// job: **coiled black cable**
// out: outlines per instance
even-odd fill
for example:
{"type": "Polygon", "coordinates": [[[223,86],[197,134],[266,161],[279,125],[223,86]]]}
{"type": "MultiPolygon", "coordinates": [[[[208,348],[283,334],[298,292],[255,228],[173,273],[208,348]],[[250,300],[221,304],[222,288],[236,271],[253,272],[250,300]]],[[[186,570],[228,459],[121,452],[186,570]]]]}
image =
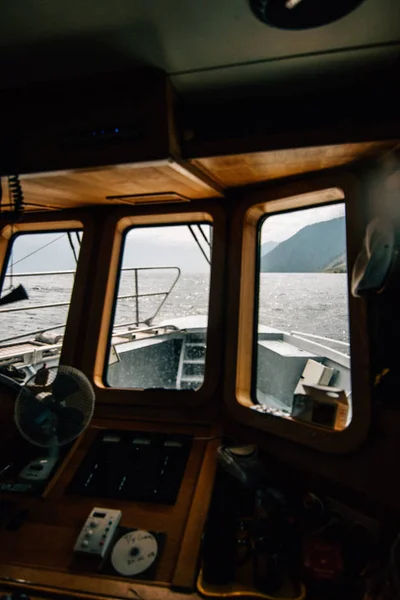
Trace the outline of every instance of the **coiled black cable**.
{"type": "Polygon", "coordinates": [[[10,202],[14,204],[14,210],[16,214],[22,213],[24,208],[24,196],[19,176],[17,175],[10,175],[8,178],[9,192],[10,198],[10,202]]]}

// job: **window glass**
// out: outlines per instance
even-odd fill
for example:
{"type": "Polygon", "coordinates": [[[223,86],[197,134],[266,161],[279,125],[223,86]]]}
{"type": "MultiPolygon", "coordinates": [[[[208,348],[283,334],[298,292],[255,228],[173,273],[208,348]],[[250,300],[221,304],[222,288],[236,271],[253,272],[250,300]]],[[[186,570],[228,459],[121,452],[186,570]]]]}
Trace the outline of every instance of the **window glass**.
{"type": "Polygon", "coordinates": [[[276,214],[266,217],[260,225],[259,238],[258,332],[256,350],[254,410],[335,429],[344,429],[351,420],[351,387],[345,209],[344,202],[276,214]]]}
{"type": "Polygon", "coordinates": [[[82,231],[58,231],[49,233],[28,233],[15,236],[9,253],[0,302],[0,372],[22,383],[30,376],[36,373],[43,365],[52,366],[58,364],[70,302],[82,236],[82,231]]]}
{"type": "Polygon", "coordinates": [[[128,231],[125,237],[119,280],[110,340],[105,379],[109,386],[122,388],[151,389],[198,390],[204,381],[209,294],[212,229],[210,223],[191,223],[179,225],[136,227],[128,231]]]}

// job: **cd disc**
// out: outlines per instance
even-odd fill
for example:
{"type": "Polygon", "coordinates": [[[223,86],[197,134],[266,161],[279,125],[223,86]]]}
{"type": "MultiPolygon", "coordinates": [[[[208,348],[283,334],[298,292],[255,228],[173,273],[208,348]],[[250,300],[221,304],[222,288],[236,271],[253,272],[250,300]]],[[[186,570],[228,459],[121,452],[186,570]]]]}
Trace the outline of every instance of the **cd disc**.
{"type": "Polygon", "coordinates": [[[139,574],[148,569],[156,559],[158,551],[158,546],[156,538],[150,532],[142,530],[136,530],[126,534],[118,540],[113,549],[111,556],[111,562],[115,570],[120,574],[126,576],[131,576],[139,574]]]}

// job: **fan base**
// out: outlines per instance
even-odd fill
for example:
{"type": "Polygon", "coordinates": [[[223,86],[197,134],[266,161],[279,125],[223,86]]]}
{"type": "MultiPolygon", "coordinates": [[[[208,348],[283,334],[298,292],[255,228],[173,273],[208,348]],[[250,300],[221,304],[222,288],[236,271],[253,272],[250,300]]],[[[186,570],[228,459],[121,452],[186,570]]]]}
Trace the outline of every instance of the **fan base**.
{"type": "Polygon", "coordinates": [[[49,477],[58,460],[58,456],[50,456],[46,457],[39,457],[26,465],[19,475],[19,479],[23,481],[36,482],[40,483],[46,481],[49,477]]]}

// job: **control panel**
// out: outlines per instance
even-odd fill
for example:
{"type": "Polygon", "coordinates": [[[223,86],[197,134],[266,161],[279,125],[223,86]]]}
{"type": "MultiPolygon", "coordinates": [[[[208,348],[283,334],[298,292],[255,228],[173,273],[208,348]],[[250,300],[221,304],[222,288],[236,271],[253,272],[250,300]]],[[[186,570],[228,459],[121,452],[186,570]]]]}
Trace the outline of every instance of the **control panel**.
{"type": "Polygon", "coordinates": [[[122,515],[121,511],[95,507],[91,512],[84,525],[78,537],[74,547],[74,552],[83,553],[94,555],[100,557],[104,557],[118,525],[122,515]]]}
{"type": "Polygon", "coordinates": [[[90,496],[94,498],[102,498],[119,499],[134,502],[156,503],[174,505],[177,499],[192,446],[191,436],[161,432],[101,430],[81,464],[68,488],[68,492],[78,496],[90,496]]]}

